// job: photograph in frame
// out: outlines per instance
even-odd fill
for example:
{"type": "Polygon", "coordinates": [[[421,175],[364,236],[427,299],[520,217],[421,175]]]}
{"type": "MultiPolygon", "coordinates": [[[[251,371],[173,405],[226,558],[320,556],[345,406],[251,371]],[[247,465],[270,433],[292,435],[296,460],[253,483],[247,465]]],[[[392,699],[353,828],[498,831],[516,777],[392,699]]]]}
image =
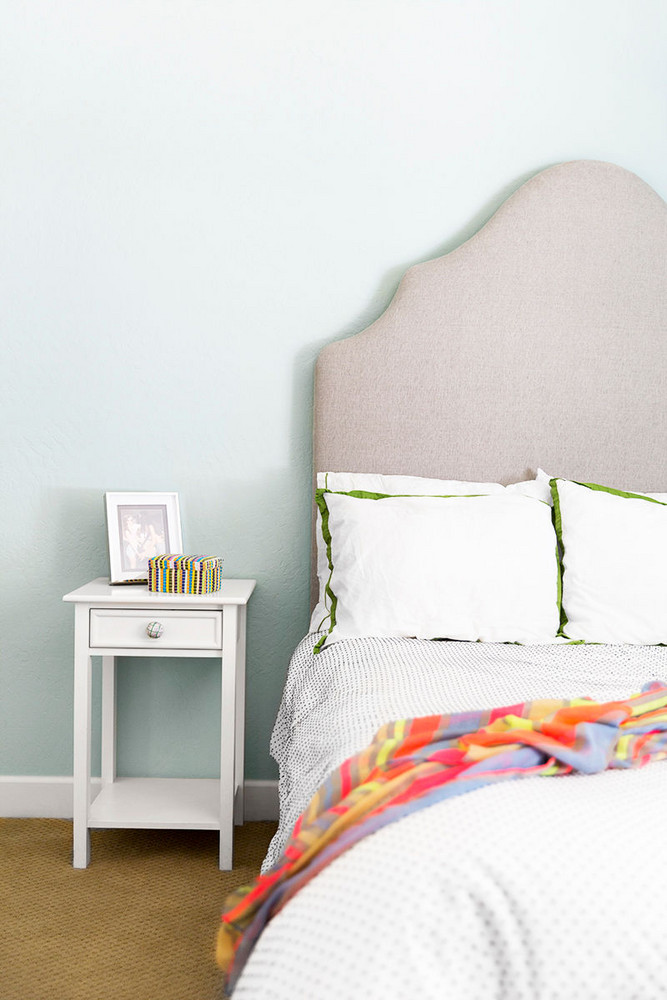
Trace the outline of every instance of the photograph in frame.
{"type": "Polygon", "coordinates": [[[143,582],[148,579],[148,560],[154,556],[167,553],[182,553],[182,542],[178,493],[107,493],[105,497],[109,548],[110,580],[112,584],[143,582]]]}

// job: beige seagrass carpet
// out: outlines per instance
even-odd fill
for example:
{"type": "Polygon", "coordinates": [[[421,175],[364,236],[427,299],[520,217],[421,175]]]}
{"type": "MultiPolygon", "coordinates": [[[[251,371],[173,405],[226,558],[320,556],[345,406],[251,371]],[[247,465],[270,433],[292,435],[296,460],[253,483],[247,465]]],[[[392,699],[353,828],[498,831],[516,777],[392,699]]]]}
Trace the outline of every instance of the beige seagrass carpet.
{"type": "Polygon", "coordinates": [[[222,979],[214,960],[215,940],[223,901],[228,891],[256,876],[276,825],[268,822],[249,823],[236,829],[233,872],[220,872],[217,867],[218,836],[209,831],[93,830],[90,868],[76,871],[71,868],[72,823],[64,820],[0,819],[0,1000],[223,1000],[222,979]]]}

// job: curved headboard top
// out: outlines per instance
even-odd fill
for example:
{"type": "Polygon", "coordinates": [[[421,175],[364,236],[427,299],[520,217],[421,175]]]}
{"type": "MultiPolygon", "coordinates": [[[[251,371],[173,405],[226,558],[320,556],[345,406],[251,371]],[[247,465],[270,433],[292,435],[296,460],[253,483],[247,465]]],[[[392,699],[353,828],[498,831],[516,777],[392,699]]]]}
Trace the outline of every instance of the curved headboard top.
{"type": "Polygon", "coordinates": [[[363,471],[507,483],[525,478],[541,467],[556,475],[634,490],[667,490],[667,204],[646,184],[629,171],[598,161],[574,161],[546,169],[516,191],[475,236],[451,253],[408,269],[386,311],[367,330],[323,348],[316,366],[314,425],[314,470],[363,471]]]}

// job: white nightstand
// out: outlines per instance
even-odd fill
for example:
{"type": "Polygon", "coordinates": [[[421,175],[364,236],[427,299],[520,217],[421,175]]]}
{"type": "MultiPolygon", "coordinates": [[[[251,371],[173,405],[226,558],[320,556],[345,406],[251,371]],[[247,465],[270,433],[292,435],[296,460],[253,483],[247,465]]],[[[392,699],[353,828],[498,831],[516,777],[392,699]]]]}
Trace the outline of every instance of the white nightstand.
{"type": "Polygon", "coordinates": [[[211,595],[175,595],[150,592],[146,585],[109,585],[108,579],[98,578],[62,598],[75,604],[74,707],[74,868],[87,868],[90,858],[90,828],[216,829],[220,831],[220,869],[232,869],[233,827],[243,822],[246,605],[255,587],[255,580],[224,580],[220,590],[211,595]],[[220,779],[116,778],[116,707],[115,656],[220,657],[222,670],[220,779]],[[92,656],[102,656],[102,680],[101,791],[92,801],[90,780],[92,656]],[[156,620],[164,627],[158,639],[149,637],[146,625],[156,620]]]}

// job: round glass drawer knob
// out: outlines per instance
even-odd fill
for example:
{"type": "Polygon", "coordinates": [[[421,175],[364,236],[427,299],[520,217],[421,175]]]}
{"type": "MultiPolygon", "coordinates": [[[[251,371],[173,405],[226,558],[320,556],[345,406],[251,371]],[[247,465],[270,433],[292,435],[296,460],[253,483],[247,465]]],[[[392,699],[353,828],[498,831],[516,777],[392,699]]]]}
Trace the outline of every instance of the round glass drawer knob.
{"type": "Polygon", "coordinates": [[[146,632],[148,636],[153,639],[157,639],[161,637],[164,631],[164,627],[161,623],[157,621],[149,622],[146,628],[146,632]]]}

